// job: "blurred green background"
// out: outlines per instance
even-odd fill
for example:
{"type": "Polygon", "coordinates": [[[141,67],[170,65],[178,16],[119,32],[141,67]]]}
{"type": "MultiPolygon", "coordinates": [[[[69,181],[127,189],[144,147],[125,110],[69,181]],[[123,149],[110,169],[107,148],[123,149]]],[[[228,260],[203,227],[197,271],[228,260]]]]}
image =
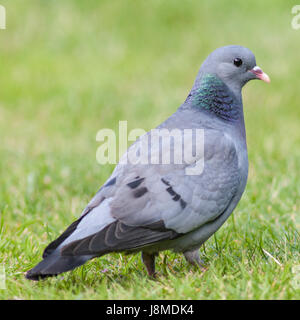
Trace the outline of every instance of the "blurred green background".
{"type": "Polygon", "coordinates": [[[300,62],[299,58],[300,31],[291,28],[293,1],[207,1],[117,0],[113,1],[45,0],[1,0],[0,4],[6,7],[6,29],[0,31],[0,262],[6,268],[6,290],[0,290],[0,299],[72,299],[76,298],[125,299],[294,299],[300,296],[296,283],[300,276],[292,269],[299,264],[300,158],[300,62]],[[200,66],[207,55],[216,48],[227,44],[238,44],[250,48],[256,56],[257,63],[272,79],[270,86],[258,81],[250,82],[243,91],[250,168],[247,189],[234,214],[200,252],[210,268],[204,273],[191,269],[180,255],[161,253],[157,263],[162,279],[157,282],[148,280],[138,255],[126,257],[118,254],[106,256],[65,275],[63,280],[51,279],[35,284],[24,279],[23,273],[39,261],[44,247],[77,218],[84,207],[112,171],[113,166],[100,166],[96,161],[96,132],[102,128],[118,129],[118,120],[128,120],[128,129],[137,128],[152,129],[175,111],[187,96],[200,66]],[[263,249],[270,253],[280,264],[264,253],[263,249]]]}

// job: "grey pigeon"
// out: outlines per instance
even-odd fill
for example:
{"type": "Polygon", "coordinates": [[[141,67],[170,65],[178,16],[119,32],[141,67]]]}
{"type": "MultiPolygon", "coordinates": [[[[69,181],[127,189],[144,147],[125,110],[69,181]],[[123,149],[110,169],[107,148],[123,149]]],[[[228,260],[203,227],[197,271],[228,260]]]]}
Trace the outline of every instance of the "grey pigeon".
{"type": "MultiPolygon", "coordinates": [[[[74,222],[55,240],[46,247],[43,254],[43,260],[25,274],[28,279],[37,280],[71,270],[94,258],[112,252],[134,253],[138,251],[142,251],[142,259],[150,276],[155,275],[155,257],[159,251],[166,250],[182,252],[189,263],[200,265],[199,247],[220,228],[238,204],[246,186],[248,171],[248,160],[241,90],[249,80],[260,79],[270,83],[269,77],[256,65],[255,55],[248,49],[241,46],[225,46],[217,49],[210,54],[202,65],[191,90],[185,101],[172,115],[156,129],[176,129],[182,132],[186,129],[204,129],[204,151],[188,161],[177,163],[173,159],[169,164],[152,162],[147,164],[120,161],[109,179],[100,189],[87,206],[78,220],[74,222]],[[205,164],[200,174],[187,174],[187,169],[192,168],[200,159],[205,164]]],[[[136,147],[138,141],[128,149],[124,159],[134,151],[137,155],[142,150],[136,147]]],[[[165,151],[161,146],[153,150],[154,158],[163,155],[165,151]]],[[[197,148],[191,135],[189,143],[197,154],[197,148]]],[[[175,139],[171,145],[171,154],[176,145],[175,139]]],[[[143,136],[148,137],[150,132],[143,136]]]]}

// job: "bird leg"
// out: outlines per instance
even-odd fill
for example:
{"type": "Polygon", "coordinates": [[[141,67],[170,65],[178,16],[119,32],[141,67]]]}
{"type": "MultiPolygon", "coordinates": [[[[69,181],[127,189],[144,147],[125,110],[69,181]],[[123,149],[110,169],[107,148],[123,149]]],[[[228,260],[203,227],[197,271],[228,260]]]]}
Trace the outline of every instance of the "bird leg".
{"type": "Polygon", "coordinates": [[[155,277],[155,258],[157,255],[157,253],[147,253],[143,251],[142,252],[142,260],[144,264],[145,265],[149,276],[151,277],[155,277]]]}
{"type": "Polygon", "coordinates": [[[190,251],[186,251],[183,253],[187,261],[193,265],[193,266],[197,266],[201,268],[201,269],[205,269],[203,262],[200,258],[199,253],[199,249],[195,249],[197,250],[190,251]]]}

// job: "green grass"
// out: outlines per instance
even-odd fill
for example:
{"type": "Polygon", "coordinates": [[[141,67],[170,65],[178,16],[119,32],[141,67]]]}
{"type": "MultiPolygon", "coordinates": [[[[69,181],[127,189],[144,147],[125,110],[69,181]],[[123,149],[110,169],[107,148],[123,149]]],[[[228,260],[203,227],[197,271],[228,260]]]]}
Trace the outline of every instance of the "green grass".
{"type": "Polygon", "coordinates": [[[293,273],[292,268],[299,265],[300,163],[300,85],[299,42],[300,32],[291,28],[293,1],[178,1],[139,1],[119,0],[114,1],[2,0],[7,12],[7,29],[0,31],[0,263],[6,270],[6,290],[0,290],[0,299],[299,299],[299,274],[293,273]],[[201,256],[209,269],[204,273],[189,266],[181,255],[168,252],[159,253],[157,268],[161,276],[157,282],[148,278],[138,255],[128,256],[113,254],[92,261],[70,273],[37,283],[24,279],[24,273],[38,262],[45,246],[77,218],[89,200],[112,172],[113,166],[99,166],[95,158],[97,148],[96,133],[101,128],[117,129],[119,120],[128,120],[129,129],[139,127],[148,130],[156,126],[174,112],[186,97],[199,67],[207,54],[216,48],[228,44],[240,44],[251,48],[257,59],[257,63],[272,79],[270,86],[258,81],[249,83],[244,90],[244,104],[250,167],[248,183],[245,193],[235,212],[218,232],[201,249],[201,256]]]}

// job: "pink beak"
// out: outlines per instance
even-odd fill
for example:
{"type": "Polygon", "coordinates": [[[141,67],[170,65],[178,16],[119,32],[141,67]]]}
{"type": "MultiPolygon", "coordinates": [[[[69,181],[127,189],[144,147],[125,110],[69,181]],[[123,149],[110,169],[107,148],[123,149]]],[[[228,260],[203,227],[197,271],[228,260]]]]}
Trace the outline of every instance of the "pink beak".
{"type": "Polygon", "coordinates": [[[253,69],[249,70],[251,72],[259,79],[265,82],[270,83],[271,80],[270,80],[269,76],[265,73],[264,73],[260,67],[256,66],[253,69]]]}

